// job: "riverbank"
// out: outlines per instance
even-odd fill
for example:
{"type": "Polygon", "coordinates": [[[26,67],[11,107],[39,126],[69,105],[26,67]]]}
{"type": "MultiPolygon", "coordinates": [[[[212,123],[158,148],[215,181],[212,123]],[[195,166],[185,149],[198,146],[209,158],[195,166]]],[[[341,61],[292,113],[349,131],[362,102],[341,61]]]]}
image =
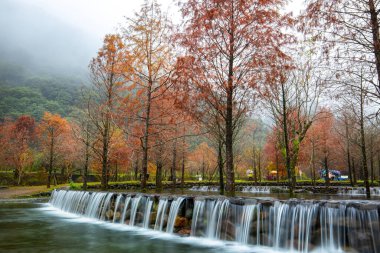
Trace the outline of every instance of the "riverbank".
{"type": "Polygon", "coordinates": [[[66,187],[68,185],[58,185],[50,188],[48,189],[45,185],[43,186],[26,186],[10,187],[6,187],[0,188],[0,199],[7,199],[22,198],[41,197],[46,196],[50,196],[51,191],[58,188],[66,187]]]}

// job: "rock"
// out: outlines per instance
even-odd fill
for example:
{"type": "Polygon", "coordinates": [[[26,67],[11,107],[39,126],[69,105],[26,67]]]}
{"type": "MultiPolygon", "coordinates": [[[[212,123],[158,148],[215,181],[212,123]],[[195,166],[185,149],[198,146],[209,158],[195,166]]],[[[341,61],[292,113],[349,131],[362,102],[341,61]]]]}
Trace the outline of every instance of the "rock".
{"type": "Polygon", "coordinates": [[[186,228],[184,228],[180,230],[176,233],[179,235],[184,237],[189,236],[190,236],[191,232],[191,230],[186,228]]]}
{"type": "Polygon", "coordinates": [[[106,218],[109,220],[113,219],[114,214],[113,209],[112,211],[111,209],[107,211],[106,214],[106,218]]]}
{"type": "Polygon", "coordinates": [[[115,214],[114,212],[114,218],[118,220],[120,219],[121,215],[121,213],[120,212],[116,212],[115,214]]]}
{"type": "Polygon", "coordinates": [[[193,215],[193,209],[191,208],[187,208],[189,209],[186,209],[185,217],[188,219],[191,219],[193,215]]]}
{"type": "Polygon", "coordinates": [[[177,228],[181,228],[185,227],[188,223],[188,222],[187,218],[183,217],[181,217],[177,216],[175,222],[174,227],[177,228]]]}
{"type": "Polygon", "coordinates": [[[149,226],[150,225],[154,225],[156,220],[157,212],[152,212],[150,216],[149,226]]]}

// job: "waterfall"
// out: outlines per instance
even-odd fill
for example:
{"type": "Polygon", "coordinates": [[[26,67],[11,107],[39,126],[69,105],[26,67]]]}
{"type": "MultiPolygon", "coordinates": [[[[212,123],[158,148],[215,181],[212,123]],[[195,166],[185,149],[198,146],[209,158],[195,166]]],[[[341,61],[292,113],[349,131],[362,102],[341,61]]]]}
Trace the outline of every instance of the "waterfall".
{"type": "Polygon", "coordinates": [[[144,215],[143,226],[145,228],[149,228],[150,223],[150,219],[151,213],[153,202],[150,198],[147,198],[144,215]]]}
{"type": "Polygon", "coordinates": [[[125,200],[125,201],[122,214],[121,216],[120,223],[123,224],[125,223],[125,219],[128,207],[129,207],[129,204],[131,200],[131,198],[129,195],[125,200]]]}
{"type": "Polygon", "coordinates": [[[158,206],[156,219],[155,223],[154,230],[163,231],[164,224],[166,216],[168,204],[168,199],[166,198],[164,198],[159,200],[159,204],[158,206]]]}
{"type": "Polygon", "coordinates": [[[258,247],[270,247],[277,251],[308,253],[317,250],[321,252],[343,252],[380,253],[380,241],[378,237],[380,233],[380,203],[373,201],[312,201],[292,199],[283,201],[272,199],[224,198],[218,197],[177,197],[124,194],[59,190],[52,193],[50,201],[51,205],[64,211],[109,222],[125,224],[170,233],[176,233],[184,236],[188,235],[216,240],[232,241],[258,247]]]}
{"type": "Polygon", "coordinates": [[[224,234],[223,227],[225,219],[227,218],[228,213],[229,201],[226,199],[222,200],[220,200],[214,201],[211,210],[211,217],[209,217],[209,225],[207,228],[207,233],[206,233],[208,238],[217,239],[225,239],[220,236],[224,234]]]}
{"type": "Polygon", "coordinates": [[[183,197],[178,197],[177,199],[173,200],[171,204],[170,209],[167,225],[167,229],[166,232],[171,233],[173,233],[174,227],[179,209],[184,199],[183,197]]]}
{"type": "Polygon", "coordinates": [[[270,187],[266,186],[244,186],[241,191],[245,193],[270,193],[270,187]]]}
{"type": "Polygon", "coordinates": [[[241,243],[246,244],[248,243],[250,230],[251,223],[253,216],[258,209],[259,209],[259,205],[250,204],[248,205],[244,205],[241,217],[241,221],[236,235],[236,240],[241,243]]]}
{"type": "Polygon", "coordinates": [[[202,223],[203,222],[202,218],[202,214],[203,214],[205,210],[204,211],[205,205],[205,201],[203,200],[195,200],[193,212],[193,216],[192,223],[191,228],[192,226],[191,232],[191,236],[197,236],[197,227],[198,223],[202,223]]]}
{"type": "Polygon", "coordinates": [[[112,222],[114,223],[118,220],[116,219],[120,219],[120,215],[116,215],[119,214],[120,214],[119,208],[121,200],[123,199],[123,195],[121,194],[119,194],[116,199],[115,207],[114,211],[113,220],[112,222]]]}
{"type": "Polygon", "coordinates": [[[192,191],[209,192],[217,192],[219,191],[219,187],[215,186],[193,186],[188,190],[192,191]]]}
{"type": "MultiPolygon", "coordinates": [[[[338,194],[341,195],[362,196],[366,195],[366,191],[365,187],[340,187],[338,190],[338,194]]],[[[380,196],[380,187],[371,187],[370,190],[371,196],[380,196]]]]}
{"type": "Polygon", "coordinates": [[[132,202],[131,211],[131,216],[129,224],[130,226],[134,226],[137,212],[140,201],[142,198],[142,196],[138,196],[134,198],[133,198],[132,202]]]}

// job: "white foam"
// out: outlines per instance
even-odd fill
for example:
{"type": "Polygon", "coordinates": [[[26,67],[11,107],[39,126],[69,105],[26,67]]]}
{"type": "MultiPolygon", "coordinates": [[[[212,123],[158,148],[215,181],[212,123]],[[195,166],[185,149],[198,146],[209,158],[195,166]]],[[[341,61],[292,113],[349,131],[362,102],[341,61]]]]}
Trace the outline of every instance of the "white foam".
{"type": "Polygon", "coordinates": [[[179,243],[191,245],[195,245],[201,247],[217,249],[223,249],[223,252],[244,252],[267,253],[274,253],[280,251],[274,251],[272,248],[260,246],[261,247],[244,245],[237,243],[233,242],[229,242],[204,238],[194,237],[181,237],[175,234],[171,234],[164,232],[142,228],[123,224],[111,223],[91,218],[84,217],[80,215],[66,212],[54,207],[50,204],[42,204],[44,205],[37,210],[44,212],[50,215],[56,216],[62,218],[67,222],[80,223],[89,223],[98,225],[106,229],[117,231],[126,232],[131,233],[135,235],[139,235],[148,237],[151,239],[157,239],[161,240],[174,241],[177,243],[179,243]]]}

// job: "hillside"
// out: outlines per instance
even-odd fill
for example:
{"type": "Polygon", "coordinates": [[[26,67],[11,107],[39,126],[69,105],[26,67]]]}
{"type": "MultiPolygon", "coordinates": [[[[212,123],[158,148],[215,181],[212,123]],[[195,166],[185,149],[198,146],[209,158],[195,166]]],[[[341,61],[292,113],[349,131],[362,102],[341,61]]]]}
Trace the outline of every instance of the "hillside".
{"type": "Polygon", "coordinates": [[[4,62],[0,62],[0,120],[7,118],[15,118],[25,114],[30,115],[39,120],[42,116],[44,111],[49,111],[67,117],[77,109],[79,105],[84,84],[83,80],[77,77],[71,78],[63,76],[36,74],[32,71],[21,66],[4,62]]]}

